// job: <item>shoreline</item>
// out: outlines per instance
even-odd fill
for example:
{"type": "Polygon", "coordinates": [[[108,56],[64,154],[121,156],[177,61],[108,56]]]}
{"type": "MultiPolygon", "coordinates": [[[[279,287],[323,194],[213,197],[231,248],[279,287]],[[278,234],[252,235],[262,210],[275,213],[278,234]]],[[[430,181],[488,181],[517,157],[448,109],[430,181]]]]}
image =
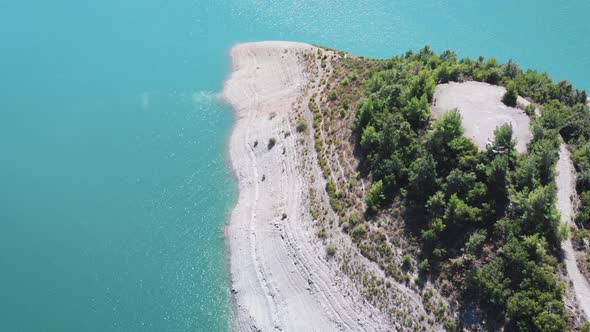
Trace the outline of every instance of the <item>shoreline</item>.
{"type": "Polygon", "coordinates": [[[232,288],[233,280],[231,270],[231,254],[229,240],[228,228],[231,222],[231,218],[233,210],[237,204],[240,195],[239,180],[237,173],[232,164],[231,155],[231,139],[237,123],[238,118],[235,110],[230,101],[224,97],[224,92],[226,85],[234,71],[234,63],[231,55],[231,51],[237,44],[229,48],[226,52],[226,60],[230,64],[229,69],[229,73],[222,83],[222,91],[219,95],[219,100],[230,109],[232,119],[232,123],[229,135],[226,139],[224,152],[226,160],[225,166],[229,171],[235,186],[230,207],[225,214],[222,232],[226,254],[226,258],[225,262],[227,274],[229,299],[231,306],[231,310],[228,325],[231,331],[239,331],[237,327],[237,300],[232,288]]]}
{"type": "Polygon", "coordinates": [[[315,174],[304,174],[307,167],[296,136],[294,104],[305,97],[309,81],[303,65],[303,56],[317,49],[312,45],[289,42],[260,42],[234,45],[230,52],[231,72],[224,84],[222,98],[234,111],[234,123],[229,140],[228,154],[233,176],[237,181],[236,199],[224,229],[230,274],[234,328],[241,331],[274,330],[392,330],[393,326],[373,307],[369,306],[334,263],[326,260],[324,244],[316,237],[306,195],[310,188],[307,177],[315,174]],[[272,137],[277,141],[274,147],[267,144],[272,137]]]}

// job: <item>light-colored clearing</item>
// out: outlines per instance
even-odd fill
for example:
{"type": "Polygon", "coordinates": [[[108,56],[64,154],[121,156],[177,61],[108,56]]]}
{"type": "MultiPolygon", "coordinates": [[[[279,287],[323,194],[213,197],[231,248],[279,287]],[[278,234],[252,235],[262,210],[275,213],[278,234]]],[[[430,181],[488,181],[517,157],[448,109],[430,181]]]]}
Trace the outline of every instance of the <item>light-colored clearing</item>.
{"type": "MultiPolygon", "coordinates": [[[[504,105],[501,100],[506,90],[502,87],[479,82],[470,81],[462,83],[453,82],[445,84],[441,84],[436,87],[431,110],[434,117],[457,108],[461,114],[466,136],[473,140],[480,149],[484,150],[489,142],[493,141],[495,128],[507,123],[512,124],[514,136],[517,140],[516,149],[519,153],[525,153],[532,136],[530,129],[530,119],[522,110],[504,105]]],[[[519,96],[518,102],[527,105],[526,101],[519,96]]]]}

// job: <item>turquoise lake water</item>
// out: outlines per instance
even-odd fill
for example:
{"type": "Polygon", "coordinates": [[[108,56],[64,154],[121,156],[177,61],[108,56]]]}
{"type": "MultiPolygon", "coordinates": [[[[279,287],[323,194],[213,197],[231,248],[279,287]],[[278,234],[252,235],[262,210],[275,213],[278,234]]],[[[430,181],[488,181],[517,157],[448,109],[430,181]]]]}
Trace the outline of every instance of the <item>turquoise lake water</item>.
{"type": "Polygon", "coordinates": [[[224,0],[218,1],[110,0],[92,1],[0,0],[0,331],[222,331],[230,328],[231,310],[223,226],[236,193],[226,158],[226,145],[233,119],[232,112],[217,99],[229,67],[227,52],[235,42],[282,39],[316,43],[371,57],[387,57],[430,44],[436,51],[453,48],[462,56],[494,56],[503,61],[512,58],[523,66],[546,70],[556,79],[567,78],[580,87],[590,89],[590,24],[585,16],[590,12],[589,1],[492,1],[292,0],[224,0]]]}

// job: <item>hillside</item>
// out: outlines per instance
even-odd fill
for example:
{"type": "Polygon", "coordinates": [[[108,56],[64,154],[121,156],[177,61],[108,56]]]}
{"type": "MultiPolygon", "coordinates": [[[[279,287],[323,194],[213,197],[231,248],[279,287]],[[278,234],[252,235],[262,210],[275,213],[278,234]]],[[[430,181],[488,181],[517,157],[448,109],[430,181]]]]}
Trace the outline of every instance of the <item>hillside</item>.
{"type": "MultiPolygon", "coordinates": [[[[459,60],[452,51],[445,51],[439,56],[426,47],[415,54],[411,52],[389,60],[371,60],[325,49],[306,61],[320,64],[312,84],[320,91],[307,105],[314,115],[313,124],[316,150],[332,208],[339,217],[322,224],[322,235],[337,228],[350,237],[364,257],[377,264],[385,274],[382,281],[372,282],[359,277],[366,288],[379,290],[368,292],[368,298],[378,306],[388,291],[377,287],[381,283],[401,283],[421,294],[425,309],[446,329],[475,328],[532,331],[560,331],[581,325],[589,313],[576,309],[581,302],[570,288],[562,244],[569,232],[566,218],[561,223],[557,207],[556,166],[562,139],[573,150],[577,174],[577,190],[582,198],[576,223],[581,229],[589,226],[585,218],[590,200],[584,200],[587,184],[588,145],[590,112],[585,103],[587,96],[567,82],[554,83],[547,75],[531,70],[523,71],[515,63],[499,64],[495,59],[459,60]]],[[[588,241],[581,239],[577,242],[587,246],[588,241]]],[[[578,237],[588,234],[576,230],[578,237]]]]}

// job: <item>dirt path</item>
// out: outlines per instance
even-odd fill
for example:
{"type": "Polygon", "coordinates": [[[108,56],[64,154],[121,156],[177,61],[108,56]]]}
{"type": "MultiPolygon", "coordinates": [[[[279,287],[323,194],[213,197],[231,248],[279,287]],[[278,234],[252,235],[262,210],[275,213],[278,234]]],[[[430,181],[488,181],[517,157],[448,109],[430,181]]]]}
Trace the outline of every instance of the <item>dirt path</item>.
{"type": "MultiPolygon", "coordinates": [[[[556,180],[558,192],[557,193],[557,207],[561,215],[562,221],[566,222],[575,227],[573,219],[574,215],[574,209],[573,198],[576,194],[575,181],[575,170],[570,157],[570,153],[565,144],[560,146],[559,159],[557,165],[557,175],[556,180]]],[[[570,238],[562,243],[563,250],[565,255],[564,260],[569,278],[572,282],[577,301],[586,318],[590,321],[590,286],[585,278],[581,273],[577,265],[575,257],[575,253],[570,238]]]]}

